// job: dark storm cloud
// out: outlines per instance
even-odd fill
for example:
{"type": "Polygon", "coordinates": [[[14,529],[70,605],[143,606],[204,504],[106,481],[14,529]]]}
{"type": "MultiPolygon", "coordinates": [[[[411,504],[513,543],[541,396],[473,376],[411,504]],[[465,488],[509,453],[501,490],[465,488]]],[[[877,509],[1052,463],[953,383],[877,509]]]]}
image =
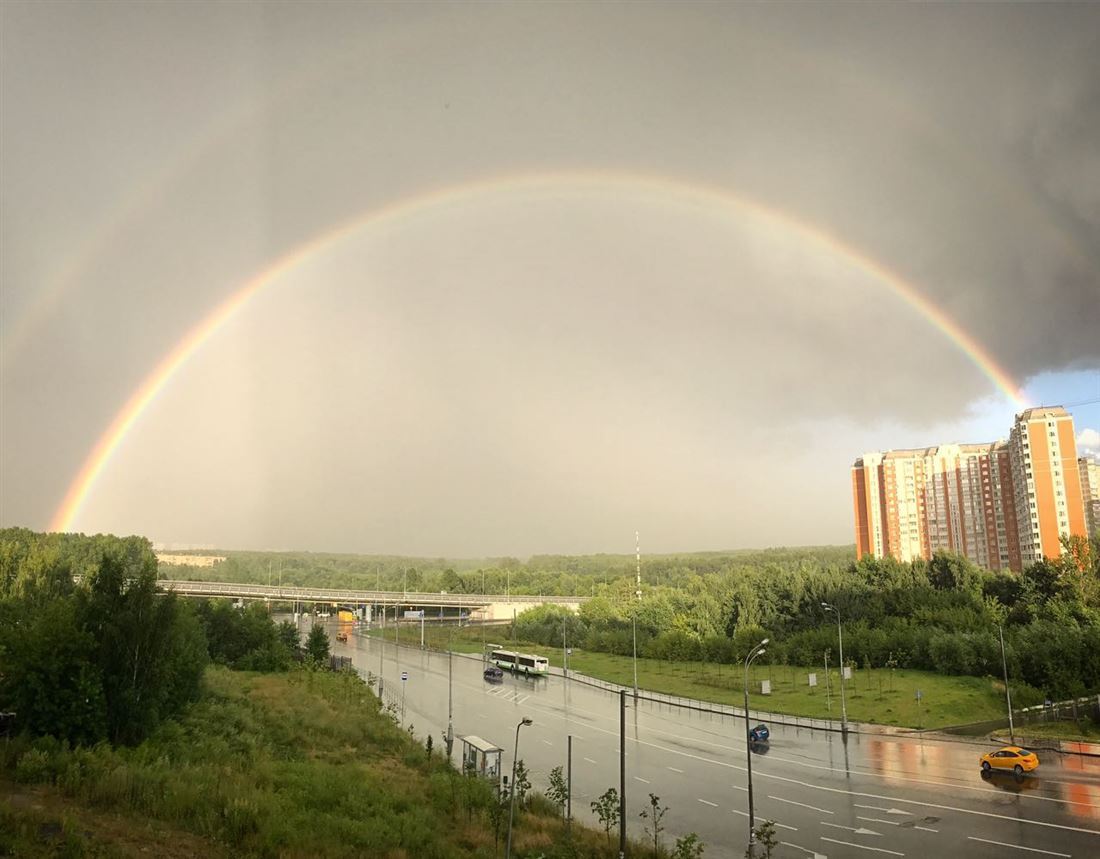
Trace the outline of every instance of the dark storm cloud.
{"type": "MultiPolygon", "coordinates": [[[[4,341],[0,520],[43,525],[97,436],[148,371],[177,339],[246,279],[295,246],[388,201],[478,177],[577,167],[635,171],[736,190],[828,232],[897,272],[949,315],[1020,381],[1043,371],[1100,365],[1100,8],[1088,5],[545,5],[47,4],[3,5],[0,308],[4,341]]],[[[375,303],[332,305],[324,291],[346,289],[357,268],[333,269],[306,286],[317,298],[241,338],[229,368],[209,368],[208,396],[252,434],[241,433],[237,491],[251,500],[235,514],[255,544],[275,533],[260,486],[304,487],[341,469],[361,422],[376,423],[395,451],[409,430],[347,407],[341,433],[311,428],[301,417],[346,401],[337,366],[322,358],[338,320],[361,324],[384,302],[387,338],[417,372],[380,385],[379,398],[402,398],[414,416],[444,414],[452,427],[471,403],[545,441],[570,475],[613,461],[602,480],[625,487],[630,468],[607,450],[644,455],[671,499],[659,515],[680,522],[683,541],[721,540],[719,524],[691,530],[691,481],[728,462],[722,439],[741,437],[776,457],[785,449],[754,436],[745,412],[768,413],[785,445],[804,440],[813,419],[926,423],[956,418],[993,387],[944,336],[860,272],[742,214],[721,227],[692,212],[579,204],[532,214],[529,235],[515,228],[534,204],[520,199],[486,240],[427,223],[407,250],[396,240],[375,303]],[[609,427],[602,401],[634,416],[609,432],[609,450],[556,424],[569,409],[609,427]],[[312,431],[324,438],[316,476],[295,470],[285,450],[309,443],[312,431]],[[665,431],[640,432],[664,410],[665,431]],[[281,414],[275,427],[256,415],[281,414]]],[[[430,478],[402,483],[413,466],[459,448],[484,473],[487,498],[537,454],[503,433],[488,454],[467,430],[436,428],[411,449],[404,471],[367,469],[380,494],[371,504],[414,516],[430,478]]],[[[202,389],[188,389],[146,455],[181,458],[203,425],[183,431],[184,414],[206,413],[202,389]]],[[[330,513],[329,526],[305,516],[299,544],[344,540],[330,513]]],[[[345,363],[369,365],[381,334],[370,341],[347,336],[345,363]]],[[[141,506],[150,532],[186,515],[186,499],[157,519],[155,496],[141,506]]],[[[579,518],[555,523],[556,533],[600,545],[579,518]]],[[[350,508],[362,501],[348,484],[333,504],[350,508]]],[[[535,531],[507,550],[539,547],[535,531]]],[[[629,527],[621,510],[608,528],[629,527]]],[[[111,511],[125,517],[125,492],[111,511]]]]}

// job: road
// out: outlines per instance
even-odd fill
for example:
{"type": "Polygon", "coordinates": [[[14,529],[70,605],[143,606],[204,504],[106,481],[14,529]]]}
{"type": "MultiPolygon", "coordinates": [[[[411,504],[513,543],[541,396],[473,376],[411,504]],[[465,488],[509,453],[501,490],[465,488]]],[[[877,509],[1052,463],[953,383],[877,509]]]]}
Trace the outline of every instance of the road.
{"type": "MultiPolygon", "coordinates": [[[[988,744],[850,734],[846,742],[836,733],[774,725],[767,753],[752,756],[756,820],[773,819],[781,845],[774,855],[784,857],[908,856],[913,857],[1100,857],[1100,759],[1044,752],[1039,773],[1018,780],[1008,774],[982,778],[977,760],[988,744]]],[[[628,698],[627,735],[628,834],[635,839],[645,837],[639,814],[653,791],[667,807],[665,841],[695,831],[707,845],[706,856],[743,856],[748,838],[746,757],[744,721],[628,698]]],[[[455,735],[476,734],[506,749],[502,766],[509,773],[517,723],[526,715],[535,721],[520,734],[520,757],[528,764],[534,789],[545,790],[550,769],[565,764],[567,737],[573,735],[573,816],[594,823],[588,804],[609,787],[619,785],[619,702],[616,694],[559,677],[531,680],[507,675],[498,685],[484,681],[479,660],[453,657],[453,707],[455,735]]],[[[352,634],[347,644],[334,642],[333,653],[351,656],[357,668],[378,675],[380,659],[386,691],[399,700],[404,685],[404,725],[412,724],[418,737],[432,733],[437,741],[447,725],[448,656],[352,634]]]]}

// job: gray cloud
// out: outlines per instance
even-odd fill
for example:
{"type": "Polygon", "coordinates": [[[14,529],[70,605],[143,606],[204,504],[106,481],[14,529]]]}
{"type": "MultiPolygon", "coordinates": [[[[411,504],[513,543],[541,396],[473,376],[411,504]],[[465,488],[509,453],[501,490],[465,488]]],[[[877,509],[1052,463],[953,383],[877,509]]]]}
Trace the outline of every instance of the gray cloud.
{"type": "MultiPolygon", "coordinates": [[[[110,417],[173,344],[245,280],[294,247],[387,202],[481,177],[576,168],[630,171],[734,190],[835,236],[900,274],[959,323],[1020,381],[1047,370],[1100,367],[1100,154],[1100,14],[1089,6],[417,5],[175,5],[3,5],[0,306],[3,337],[0,519],[42,526],[110,417]]],[[[86,526],[145,531],[169,540],[440,552],[602,548],[641,521],[662,522],[674,546],[847,540],[846,462],[825,462],[805,440],[817,420],[919,424],[955,419],[993,388],[956,347],[864,272],[749,214],[705,211],[643,194],[625,197],[571,185],[554,194],[487,195],[352,239],[276,285],[205,349],[158,401],[99,485],[86,526]],[[784,504],[768,474],[805,482],[805,525],[773,524],[784,504]],[[216,515],[195,500],[196,484],[226,502],[216,515]],[[814,503],[835,509],[813,523],[814,503]]]]}

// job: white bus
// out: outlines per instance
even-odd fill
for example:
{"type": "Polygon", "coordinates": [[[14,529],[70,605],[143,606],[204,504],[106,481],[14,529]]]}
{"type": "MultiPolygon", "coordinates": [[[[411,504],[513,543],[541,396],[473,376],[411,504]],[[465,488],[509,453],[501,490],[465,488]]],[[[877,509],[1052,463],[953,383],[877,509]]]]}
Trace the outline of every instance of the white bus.
{"type": "Polygon", "coordinates": [[[544,676],[549,674],[549,664],[547,659],[538,655],[519,653],[512,651],[500,649],[492,649],[489,654],[489,662],[503,669],[529,676],[544,676]]]}

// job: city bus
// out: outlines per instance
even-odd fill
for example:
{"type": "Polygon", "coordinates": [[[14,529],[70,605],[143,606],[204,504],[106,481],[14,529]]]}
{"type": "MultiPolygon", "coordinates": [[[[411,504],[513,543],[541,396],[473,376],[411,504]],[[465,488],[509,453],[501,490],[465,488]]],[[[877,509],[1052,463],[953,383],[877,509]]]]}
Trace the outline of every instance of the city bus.
{"type": "Polygon", "coordinates": [[[489,652],[488,661],[501,668],[516,673],[522,673],[527,676],[545,676],[549,674],[549,664],[546,658],[532,654],[527,654],[501,649],[494,649],[489,652]]]}

